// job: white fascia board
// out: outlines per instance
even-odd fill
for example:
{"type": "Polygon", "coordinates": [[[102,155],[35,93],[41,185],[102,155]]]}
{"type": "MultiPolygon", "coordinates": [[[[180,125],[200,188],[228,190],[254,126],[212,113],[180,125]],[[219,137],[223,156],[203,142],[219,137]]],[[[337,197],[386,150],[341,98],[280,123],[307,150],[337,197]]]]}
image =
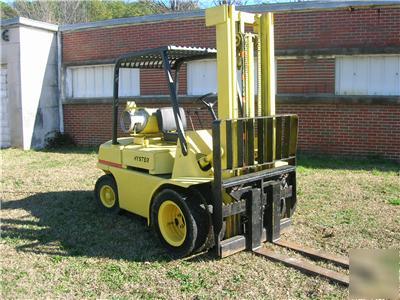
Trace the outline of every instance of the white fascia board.
{"type": "Polygon", "coordinates": [[[16,17],[11,19],[1,20],[0,26],[3,27],[8,27],[18,25],[22,25],[30,27],[32,27],[45,30],[57,32],[59,27],[58,25],[48,23],[30,19],[29,18],[21,17],[16,17]]]}

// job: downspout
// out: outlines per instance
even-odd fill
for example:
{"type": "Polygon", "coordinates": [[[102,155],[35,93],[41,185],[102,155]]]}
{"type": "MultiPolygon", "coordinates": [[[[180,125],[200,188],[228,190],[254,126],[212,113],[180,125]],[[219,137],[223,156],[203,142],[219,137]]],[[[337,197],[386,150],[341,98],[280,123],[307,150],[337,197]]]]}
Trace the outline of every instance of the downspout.
{"type": "Polygon", "coordinates": [[[61,37],[61,33],[60,29],[58,29],[57,34],[57,74],[58,96],[58,100],[59,122],[59,131],[64,134],[64,130],[63,109],[63,88],[62,67],[62,48],[61,37]]]}

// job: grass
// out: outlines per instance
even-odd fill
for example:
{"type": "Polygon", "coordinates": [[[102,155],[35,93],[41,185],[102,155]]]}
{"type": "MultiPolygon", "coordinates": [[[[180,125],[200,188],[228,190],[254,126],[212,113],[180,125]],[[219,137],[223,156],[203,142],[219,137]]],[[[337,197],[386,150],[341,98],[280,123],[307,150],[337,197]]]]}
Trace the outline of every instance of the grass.
{"type": "MultiPolygon", "coordinates": [[[[0,179],[2,192],[0,261],[1,265],[1,290],[3,299],[22,298],[143,298],[147,299],[158,298],[202,298],[317,299],[342,299],[348,297],[348,290],[319,278],[307,276],[299,272],[256,256],[249,252],[242,252],[222,260],[217,259],[210,253],[183,260],[171,260],[164,253],[158,241],[143,219],[126,213],[118,216],[108,216],[99,211],[93,201],[93,185],[102,172],[95,168],[96,152],[92,149],[77,148],[40,152],[11,149],[1,151],[1,173],[0,179]]],[[[399,248],[400,244],[400,171],[400,164],[374,159],[362,160],[302,155],[299,160],[298,173],[298,205],[294,220],[295,225],[286,235],[288,239],[339,254],[346,254],[353,248],[399,248]]]]}
{"type": "Polygon", "coordinates": [[[389,203],[395,206],[396,206],[400,205],[400,198],[392,198],[394,199],[389,199],[389,203]]]}

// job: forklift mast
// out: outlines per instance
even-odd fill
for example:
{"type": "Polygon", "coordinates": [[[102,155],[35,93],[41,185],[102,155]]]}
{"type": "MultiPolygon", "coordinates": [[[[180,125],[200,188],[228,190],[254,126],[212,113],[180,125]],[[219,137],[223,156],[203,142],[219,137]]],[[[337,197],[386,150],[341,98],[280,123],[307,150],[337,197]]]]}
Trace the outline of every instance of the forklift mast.
{"type": "Polygon", "coordinates": [[[275,115],[275,71],[273,13],[255,14],[237,11],[234,6],[223,5],[206,10],[206,26],[216,26],[217,65],[218,81],[218,119],[213,122],[212,132],[213,138],[213,168],[214,172],[213,189],[214,200],[213,211],[213,219],[214,239],[217,253],[221,258],[245,249],[255,250],[261,247],[262,241],[279,241],[281,229],[289,225],[296,206],[296,175],[295,171],[298,122],[297,115],[275,115]]]}
{"type": "MultiPolygon", "coordinates": [[[[275,69],[273,13],[267,13],[262,15],[236,11],[234,6],[223,5],[206,10],[206,26],[216,26],[216,32],[218,86],[218,118],[222,120],[231,119],[236,119],[240,117],[251,118],[275,115],[275,69]],[[241,78],[238,78],[237,70],[241,70],[241,78]],[[257,99],[254,86],[257,81],[257,99]],[[255,59],[254,52],[257,52],[258,60],[255,59]]],[[[226,159],[223,159],[223,165],[226,166],[226,159]]],[[[226,147],[222,141],[222,148],[226,147]]]]}

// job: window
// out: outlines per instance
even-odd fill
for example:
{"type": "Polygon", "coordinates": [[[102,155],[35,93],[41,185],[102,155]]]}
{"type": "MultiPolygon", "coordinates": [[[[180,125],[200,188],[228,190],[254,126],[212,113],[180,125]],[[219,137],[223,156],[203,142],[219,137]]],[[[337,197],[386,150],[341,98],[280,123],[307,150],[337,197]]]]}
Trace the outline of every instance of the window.
{"type": "Polygon", "coordinates": [[[217,93],[217,66],[215,60],[203,60],[199,61],[192,61],[187,64],[187,91],[188,95],[202,95],[211,92],[217,93]]]}
{"type": "MultiPolygon", "coordinates": [[[[113,97],[113,75],[114,65],[97,65],[95,66],[88,66],[68,67],[66,74],[67,96],[73,98],[86,98],[109,97],[113,97]]],[[[120,69],[119,86],[119,96],[123,97],[126,96],[136,96],[140,94],[140,77],[138,69],[120,69]]]]}
{"type": "Polygon", "coordinates": [[[400,95],[400,55],[394,56],[352,56],[336,57],[336,94],[341,95],[400,95]]]}
{"type": "MultiPolygon", "coordinates": [[[[215,59],[208,60],[202,60],[189,62],[187,65],[187,95],[203,95],[207,93],[212,92],[217,93],[217,84],[218,80],[217,75],[217,65],[215,59]]],[[[255,71],[254,72],[254,91],[257,95],[257,59],[255,59],[254,64],[255,71]]],[[[237,78],[240,79],[241,75],[241,71],[237,71],[237,78]]],[[[241,87],[241,82],[239,79],[239,83],[241,87]]]]}

